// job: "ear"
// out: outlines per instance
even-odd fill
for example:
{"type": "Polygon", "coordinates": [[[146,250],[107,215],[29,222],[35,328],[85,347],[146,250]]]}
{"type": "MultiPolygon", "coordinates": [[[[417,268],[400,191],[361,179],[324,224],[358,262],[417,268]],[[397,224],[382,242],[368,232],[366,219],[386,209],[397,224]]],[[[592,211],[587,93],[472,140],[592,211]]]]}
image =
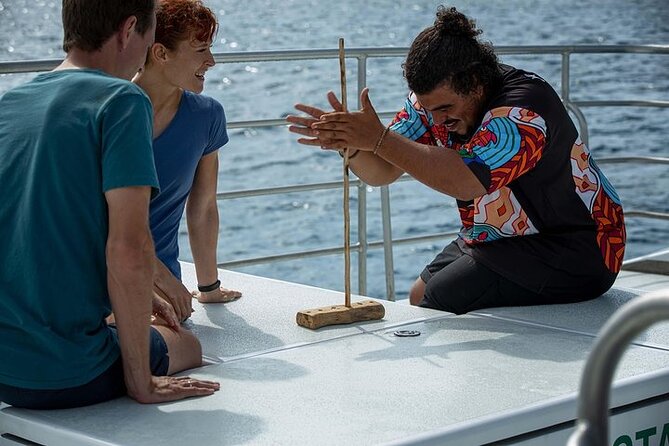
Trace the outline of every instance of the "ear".
{"type": "Polygon", "coordinates": [[[168,50],[163,44],[159,43],[154,43],[149,50],[149,52],[151,59],[157,62],[162,63],[166,62],[168,59],[168,50]]]}
{"type": "Polygon", "coordinates": [[[135,31],[135,28],[137,23],[137,19],[134,15],[127,17],[121,24],[118,33],[118,37],[120,49],[126,49],[130,41],[132,35],[135,31]]]}

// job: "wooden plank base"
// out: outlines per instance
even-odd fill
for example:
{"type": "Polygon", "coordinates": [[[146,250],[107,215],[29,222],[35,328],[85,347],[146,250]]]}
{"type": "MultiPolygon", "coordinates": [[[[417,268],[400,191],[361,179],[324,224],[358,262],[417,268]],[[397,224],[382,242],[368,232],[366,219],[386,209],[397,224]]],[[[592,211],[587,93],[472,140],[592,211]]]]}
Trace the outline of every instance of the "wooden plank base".
{"type": "Polygon", "coordinates": [[[297,313],[296,320],[298,325],[311,329],[316,329],[325,326],[340,324],[347,324],[355,322],[362,321],[382,319],[385,314],[385,309],[382,304],[371,300],[363,301],[353,302],[349,308],[344,305],[336,305],[306,310],[297,313]]]}

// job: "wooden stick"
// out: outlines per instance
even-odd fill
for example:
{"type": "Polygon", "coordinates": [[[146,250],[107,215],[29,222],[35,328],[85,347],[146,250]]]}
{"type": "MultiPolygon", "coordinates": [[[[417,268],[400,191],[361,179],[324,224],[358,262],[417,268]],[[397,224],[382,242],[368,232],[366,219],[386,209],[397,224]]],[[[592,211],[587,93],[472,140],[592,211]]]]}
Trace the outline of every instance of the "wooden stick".
{"type": "MultiPolygon", "coordinates": [[[[382,319],[385,314],[385,309],[381,303],[370,300],[351,303],[350,276],[350,224],[349,201],[349,149],[345,148],[344,153],[343,169],[344,173],[344,243],[345,265],[345,305],[334,305],[297,312],[296,321],[298,325],[311,329],[317,329],[325,326],[337,324],[347,324],[356,322],[382,319]]],[[[341,85],[341,94],[343,110],[347,111],[344,40],[340,37],[339,44],[340,77],[341,85]]]]}
{"type": "MultiPolygon", "coordinates": [[[[349,149],[345,147],[344,152],[343,163],[344,193],[343,197],[344,217],[344,256],[345,306],[349,308],[351,307],[350,248],[350,213],[349,196],[350,192],[349,185],[349,149]]],[[[339,38],[339,54],[340,74],[341,94],[343,111],[347,111],[346,73],[345,68],[344,38],[339,38]]]]}
{"type": "Polygon", "coordinates": [[[385,308],[378,302],[371,300],[355,302],[349,307],[342,305],[335,305],[327,307],[315,308],[299,312],[296,317],[296,321],[298,325],[311,329],[317,329],[326,326],[340,324],[347,324],[357,322],[382,319],[385,315],[385,308]]]}

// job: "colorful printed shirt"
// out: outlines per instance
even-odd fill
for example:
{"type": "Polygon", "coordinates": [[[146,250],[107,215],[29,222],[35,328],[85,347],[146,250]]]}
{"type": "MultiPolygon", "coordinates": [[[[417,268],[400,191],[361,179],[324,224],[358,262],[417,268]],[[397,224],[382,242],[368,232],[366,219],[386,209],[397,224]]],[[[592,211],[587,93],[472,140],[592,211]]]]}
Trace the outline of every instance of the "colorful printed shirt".
{"type": "Polygon", "coordinates": [[[503,85],[491,100],[479,126],[472,138],[462,145],[450,139],[445,125],[435,125],[429,112],[423,110],[413,93],[409,96],[403,109],[393,119],[390,129],[418,142],[445,147],[457,151],[487,190],[486,194],[471,201],[458,203],[462,226],[460,235],[475,257],[491,268],[512,276],[532,288],[540,289],[556,269],[567,271],[569,258],[581,260],[573,263],[578,268],[603,262],[608,272],[617,273],[620,269],[625,247],[625,228],[621,203],[614,189],[596,164],[587,147],[581,142],[576,129],[555,91],[537,75],[503,65],[503,85]],[[526,271],[514,273],[513,268],[536,270],[538,277],[528,281],[526,271]],[[523,240],[516,250],[514,242],[492,243],[512,239],[523,240]],[[597,253],[593,254],[589,247],[591,239],[596,241],[597,253]],[[536,260],[547,267],[537,272],[536,260]],[[498,265],[515,261],[519,261],[514,267],[498,265]],[[556,253],[562,261],[555,261],[556,253]]]}

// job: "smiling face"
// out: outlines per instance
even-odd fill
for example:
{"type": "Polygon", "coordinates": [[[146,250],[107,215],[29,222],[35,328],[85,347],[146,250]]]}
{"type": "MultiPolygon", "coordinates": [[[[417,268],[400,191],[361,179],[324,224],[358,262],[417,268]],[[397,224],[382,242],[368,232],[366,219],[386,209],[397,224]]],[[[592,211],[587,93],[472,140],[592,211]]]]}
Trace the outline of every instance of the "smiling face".
{"type": "Polygon", "coordinates": [[[478,126],[482,111],[483,103],[483,89],[479,87],[478,89],[466,95],[459,94],[453,91],[446,82],[428,93],[416,96],[422,107],[427,111],[431,113],[434,124],[443,124],[447,127],[449,131],[457,135],[462,139],[467,139],[471,137],[478,126]]]}
{"type": "Polygon", "coordinates": [[[215,65],[215,61],[211,52],[211,40],[206,42],[200,41],[194,38],[178,41],[174,50],[165,49],[165,57],[162,65],[166,80],[173,85],[179,88],[197,93],[201,93],[204,87],[205,75],[206,71],[215,65]]]}

